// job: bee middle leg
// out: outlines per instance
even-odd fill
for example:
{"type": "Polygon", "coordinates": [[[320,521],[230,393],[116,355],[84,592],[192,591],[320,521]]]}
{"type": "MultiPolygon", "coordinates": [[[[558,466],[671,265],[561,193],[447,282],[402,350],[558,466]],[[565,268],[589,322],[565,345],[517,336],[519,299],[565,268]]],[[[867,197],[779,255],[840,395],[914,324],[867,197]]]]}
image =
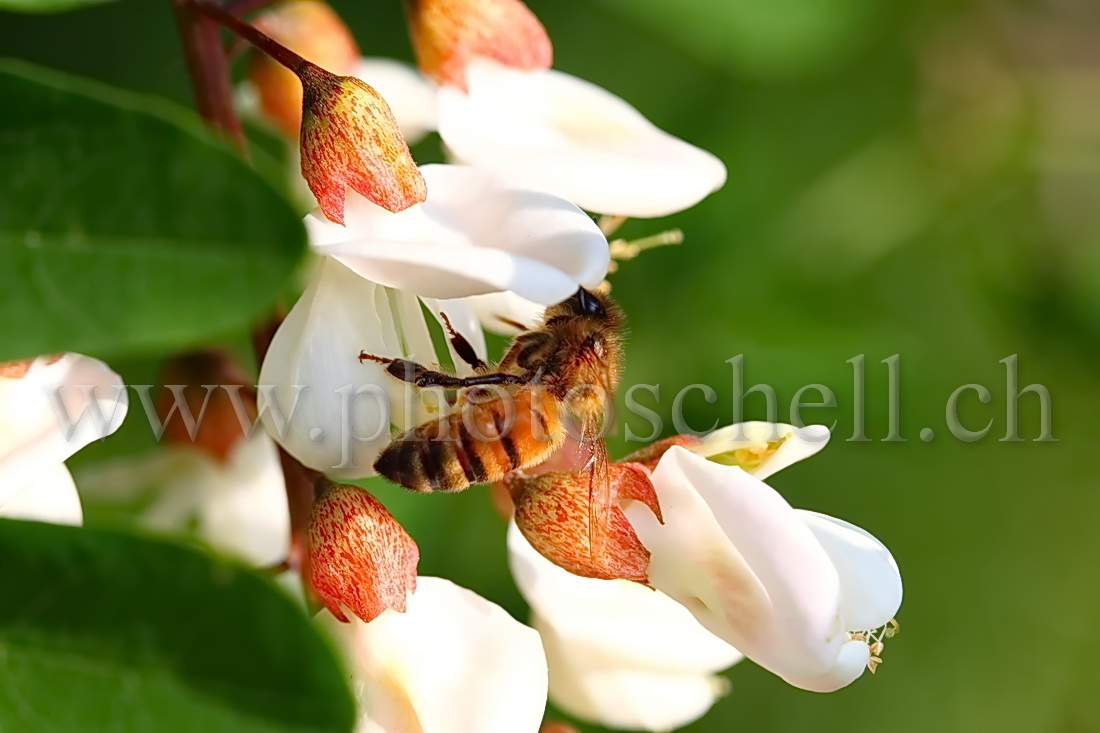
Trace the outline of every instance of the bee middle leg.
{"type": "Polygon", "coordinates": [[[493,385],[519,385],[529,381],[526,377],[503,373],[492,373],[463,378],[430,369],[406,359],[382,357],[362,352],[358,357],[361,363],[365,360],[372,360],[386,365],[386,371],[396,378],[421,388],[432,387],[441,387],[447,389],[461,389],[471,387],[493,385]]]}
{"type": "Polygon", "coordinates": [[[475,350],[468,340],[454,329],[446,313],[440,312],[440,315],[450,336],[450,342],[454,349],[456,354],[466,363],[475,370],[482,370],[486,365],[477,355],[475,350]]]}

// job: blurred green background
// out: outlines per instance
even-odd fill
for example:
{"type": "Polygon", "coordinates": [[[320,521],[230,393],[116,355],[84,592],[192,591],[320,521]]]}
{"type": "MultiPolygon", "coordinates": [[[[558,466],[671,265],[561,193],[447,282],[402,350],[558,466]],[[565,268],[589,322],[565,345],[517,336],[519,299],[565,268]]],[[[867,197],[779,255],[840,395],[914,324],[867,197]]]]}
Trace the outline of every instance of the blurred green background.
{"type": "MultiPolygon", "coordinates": [[[[1095,413],[1100,404],[1096,359],[1100,351],[1100,5],[1093,0],[771,0],[530,0],[555,42],[557,68],[583,76],[625,97],[658,125],[722,157],[730,171],[727,186],[695,208],[666,220],[628,223],[628,237],[680,226],[687,242],[626,263],[612,281],[632,325],[624,384],[660,384],[667,435],[672,398],[685,385],[705,382],[719,394],[714,405],[695,392],[685,402],[688,424],[701,429],[733,415],[730,358],[744,353],[746,384],[769,383],[779,396],[781,418],[799,387],[819,382],[837,393],[838,407],[805,411],[806,421],[837,423],[833,442],[822,454],[777,476],[773,482],[793,504],[842,517],[874,532],[896,555],[906,584],[900,636],[888,644],[879,671],[830,696],[801,692],[746,662],[730,670],[731,693],[689,731],[1100,731],[1099,635],[1100,485],[1097,475],[1095,413]],[[1020,442],[1006,442],[1005,357],[1018,353],[1020,386],[1042,383],[1052,395],[1054,442],[1041,442],[1036,395],[1020,399],[1020,442]],[[970,444],[949,437],[943,411],[953,389],[972,382],[985,385],[994,398],[985,406],[968,393],[959,415],[971,429],[994,420],[988,437],[970,444]],[[901,361],[901,441],[882,442],[888,430],[885,358],[896,353],[901,361]],[[852,357],[866,354],[866,442],[853,442],[852,357]],[[930,443],[919,439],[922,427],[937,433],[930,443]]],[[[190,103],[168,0],[126,0],[57,17],[0,16],[0,52],[190,103]]],[[[524,616],[523,604],[508,575],[503,549],[504,528],[481,490],[458,496],[412,497],[374,486],[421,545],[423,574],[445,575],[524,616]]],[[[400,2],[333,2],[349,22],[366,54],[410,58],[400,2]]],[[[137,382],[150,365],[122,363],[123,377],[137,382]]],[[[745,416],[764,418],[764,398],[746,399],[745,416]]],[[[644,421],[627,419],[635,432],[646,432],[644,421]]],[[[419,159],[439,154],[430,142],[419,159]]]]}

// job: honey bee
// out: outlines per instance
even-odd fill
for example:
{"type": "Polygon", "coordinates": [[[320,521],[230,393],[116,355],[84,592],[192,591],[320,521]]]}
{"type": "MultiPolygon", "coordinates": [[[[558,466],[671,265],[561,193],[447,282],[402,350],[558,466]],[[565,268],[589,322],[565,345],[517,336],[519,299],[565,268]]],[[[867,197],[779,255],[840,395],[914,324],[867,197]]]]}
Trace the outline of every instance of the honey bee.
{"type": "Polygon", "coordinates": [[[585,468],[590,476],[590,537],[595,548],[610,505],[606,447],[602,438],[604,415],[620,379],[624,320],[621,309],[605,294],[580,288],[571,298],[547,308],[539,324],[515,337],[499,364],[492,367],[479,359],[471,345],[445,321],[455,353],[473,368],[474,376],[460,377],[427,368],[414,362],[362,353],[358,357],[384,363],[390,375],[421,388],[438,387],[460,391],[453,412],[410,429],[395,438],[373,465],[377,473],[413,491],[461,491],[473,484],[500,482],[508,473],[540,465],[564,444],[570,419],[575,419],[583,446],[593,452],[585,468]]]}

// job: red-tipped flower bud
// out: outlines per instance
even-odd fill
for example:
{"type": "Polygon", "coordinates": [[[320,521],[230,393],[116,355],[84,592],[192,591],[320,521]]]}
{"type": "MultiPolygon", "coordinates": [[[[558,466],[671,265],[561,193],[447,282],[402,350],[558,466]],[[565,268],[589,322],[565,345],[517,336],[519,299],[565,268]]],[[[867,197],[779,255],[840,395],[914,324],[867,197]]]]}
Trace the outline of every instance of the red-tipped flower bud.
{"type": "Polygon", "coordinates": [[[439,83],[466,89],[465,72],[467,64],[478,56],[491,59],[504,65],[526,70],[548,69],[552,63],[552,45],[544,28],[535,15],[519,0],[407,0],[411,38],[418,64],[425,75],[439,83]]]}
{"type": "Polygon", "coordinates": [[[515,521],[522,534],[537,551],[552,562],[575,575],[603,579],[623,578],[646,584],[650,553],[642,544],[620,506],[620,502],[630,500],[641,501],[663,522],[658,499],[649,478],[649,471],[639,464],[611,464],[607,468],[612,498],[603,550],[593,556],[590,543],[590,480],[587,472],[555,472],[532,477],[513,479],[510,483],[515,499],[515,521]]]}
{"type": "Polygon", "coordinates": [[[410,153],[389,106],[373,88],[357,78],[335,75],[311,65],[304,65],[299,73],[304,92],[301,134],[301,171],[326,217],[337,224],[344,224],[345,187],[349,187],[374,203],[392,212],[398,212],[427,199],[426,185],[410,153]]]}
{"type": "MultiPolygon", "coordinates": [[[[354,68],[360,56],[360,52],[350,31],[334,10],[326,3],[319,0],[291,0],[281,3],[256,17],[252,24],[259,30],[314,64],[341,73],[348,73],[354,68]]],[[[289,138],[298,137],[302,113],[302,86],[295,74],[265,54],[254,52],[249,65],[249,78],[258,93],[260,106],[266,118],[289,138]]]]}
{"type": "Polygon", "coordinates": [[[347,622],[346,609],[368,623],[387,609],[405,612],[408,592],[415,590],[419,553],[417,545],[385,508],[365,490],[351,485],[334,484],[327,487],[315,503],[309,520],[307,554],[307,576],[313,589],[335,618],[347,622]]]}
{"type": "Polygon", "coordinates": [[[182,353],[166,363],[160,377],[161,386],[157,400],[157,414],[164,424],[164,441],[177,445],[194,445],[216,461],[224,463],[256,417],[255,395],[250,388],[242,387],[250,381],[242,369],[225,353],[219,350],[182,353]]]}

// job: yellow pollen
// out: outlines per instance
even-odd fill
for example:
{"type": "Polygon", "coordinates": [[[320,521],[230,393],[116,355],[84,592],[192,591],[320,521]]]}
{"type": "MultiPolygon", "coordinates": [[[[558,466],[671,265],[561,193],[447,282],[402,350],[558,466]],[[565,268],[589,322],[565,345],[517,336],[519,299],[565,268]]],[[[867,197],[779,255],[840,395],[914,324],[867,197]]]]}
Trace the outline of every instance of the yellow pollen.
{"type": "Polygon", "coordinates": [[[713,455],[708,457],[711,461],[724,465],[738,466],[750,472],[756,469],[766,460],[771,457],[790,436],[789,434],[775,441],[767,441],[758,444],[713,455]]]}

